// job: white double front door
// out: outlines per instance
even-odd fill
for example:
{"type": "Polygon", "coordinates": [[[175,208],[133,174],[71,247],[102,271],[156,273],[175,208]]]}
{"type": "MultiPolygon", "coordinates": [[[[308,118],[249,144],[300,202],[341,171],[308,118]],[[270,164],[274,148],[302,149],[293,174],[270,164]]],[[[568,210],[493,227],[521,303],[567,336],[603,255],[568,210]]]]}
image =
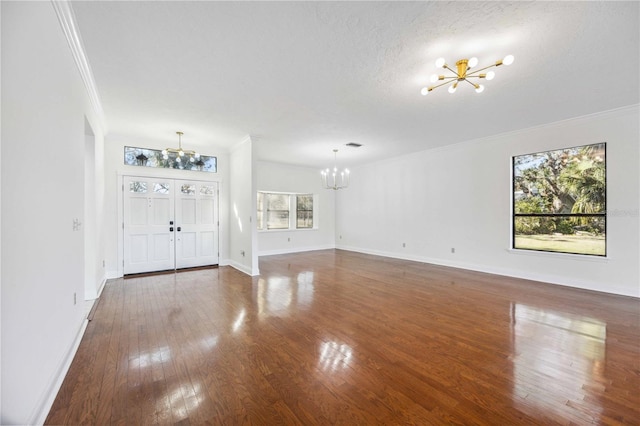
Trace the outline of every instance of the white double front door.
{"type": "Polygon", "coordinates": [[[123,180],[124,234],[124,275],[218,264],[218,188],[216,182],[210,182],[125,176],[123,180]]]}

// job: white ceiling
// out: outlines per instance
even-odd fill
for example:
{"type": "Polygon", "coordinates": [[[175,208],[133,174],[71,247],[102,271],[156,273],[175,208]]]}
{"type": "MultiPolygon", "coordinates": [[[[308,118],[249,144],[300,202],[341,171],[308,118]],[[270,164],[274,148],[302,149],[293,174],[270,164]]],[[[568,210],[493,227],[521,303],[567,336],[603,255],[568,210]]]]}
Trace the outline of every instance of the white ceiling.
{"type": "Polygon", "coordinates": [[[175,130],[184,131],[183,145],[206,153],[233,146],[251,134],[260,160],[320,167],[333,160],[333,148],[339,148],[339,163],[349,166],[639,103],[640,3],[636,2],[158,2],[118,1],[114,2],[72,2],[76,17],[104,109],[109,133],[126,135],[132,145],[139,139],[177,145],[175,130]],[[434,61],[442,55],[450,64],[463,57],[477,56],[483,66],[507,55],[515,55],[514,65],[496,68],[496,79],[485,82],[485,92],[476,95],[471,86],[461,86],[453,96],[443,87],[423,97],[419,92],[435,69],[434,61]],[[361,143],[361,149],[344,147],[347,142],[361,143]]]}

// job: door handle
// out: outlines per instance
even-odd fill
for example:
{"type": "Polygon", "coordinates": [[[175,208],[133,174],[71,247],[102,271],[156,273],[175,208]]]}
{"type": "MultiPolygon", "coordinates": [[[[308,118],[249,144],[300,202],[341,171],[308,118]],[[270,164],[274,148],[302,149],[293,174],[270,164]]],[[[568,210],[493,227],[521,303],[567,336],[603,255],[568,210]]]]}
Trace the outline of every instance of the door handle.
{"type": "Polygon", "coordinates": [[[168,223],[171,225],[175,224],[174,223],[174,221],[172,220],[168,223]]]}
{"type": "Polygon", "coordinates": [[[172,232],[174,231],[174,228],[172,227],[170,227],[169,231],[172,232]]]}
{"type": "Polygon", "coordinates": [[[181,227],[177,227],[177,231],[180,232],[181,231],[181,227]]]}

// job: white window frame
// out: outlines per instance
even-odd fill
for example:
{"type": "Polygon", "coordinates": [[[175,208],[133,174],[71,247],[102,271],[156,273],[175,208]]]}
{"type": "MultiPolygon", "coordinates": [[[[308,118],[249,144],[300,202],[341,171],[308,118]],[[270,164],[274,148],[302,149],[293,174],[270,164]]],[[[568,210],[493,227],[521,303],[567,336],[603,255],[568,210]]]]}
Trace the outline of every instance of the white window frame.
{"type": "MultiPolygon", "coordinates": [[[[257,191],[256,198],[258,197],[258,194],[272,194],[289,195],[289,224],[288,228],[267,229],[267,218],[266,199],[264,199],[262,212],[256,210],[256,217],[260,214],[262,214],[262,220],[263,228],[257,228],[258,232],[306,231],[318,229],[318,195],[313,193],[296,193],[276,191],[262,191],[257,191]],[[297,228],[297,195],[311,195],[313,198],[313,226],[309,228],[297,228]]],[[[260,221],[256,219],[256,226],[260,221]]]]}

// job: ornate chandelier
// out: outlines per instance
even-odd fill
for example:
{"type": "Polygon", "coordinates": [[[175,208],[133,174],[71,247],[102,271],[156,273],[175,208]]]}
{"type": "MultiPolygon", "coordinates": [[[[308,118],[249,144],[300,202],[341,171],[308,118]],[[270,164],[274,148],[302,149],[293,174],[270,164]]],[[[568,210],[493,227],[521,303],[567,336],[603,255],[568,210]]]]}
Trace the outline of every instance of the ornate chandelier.
{"type": "Polygon", "coordinates": [[[433,90],[449,83],[453,82],[448,89],[449,93],[455,93],[459,83],[465,81],[472,85],[477,93],[481,93],[484,89],[483,85],[470,80],[471,78],[492,80],[496,74],[492,71],[483,74],[481,72],[493,67],[497,67],[503,65],[510,65],[514,60],[513,55],[509,55],[504,58],[495,62],[494,64],[475,70],[470,70],[478,65],[478,59],[474,57],[470,59],[461,59],[456,62],[456,70],[449,67],[444,58],[439,58],[436,62],[436,67],[446,69],[455,75],[449,76],[435,74],[430,77],[431,84],[440,81],[444,82],[433,86],[425,87],[421,89],[421,94],[426,95],[433,90]]]}
{"type": "Polygon", "coordinates": [[[176,133],[179,137],[179,148],[167,148],[162,151],[163,159],[168,160],[169,158],[169,154],[175,154],[175,161],[179,163],[183,161],[183,157],[188,156],[189,158],[189,162],[195,162],[200,160],[200,154],[193,150],[183,150],[181,143],[181,138],[184,132],[178,131],[176,133]]]}
{"type": "Polygon", "coordinates": [[[337,167],[337,155],[338,149],[334,149],[334,166],[332,170],[328,168],[321,171],[322,184],[325,189],[331,189],[335,190],[344,189],[348,187],[349,183],[349,179],[350,173],[348,169],[344,169],[343,171],[339,171],[337,167]]]}

